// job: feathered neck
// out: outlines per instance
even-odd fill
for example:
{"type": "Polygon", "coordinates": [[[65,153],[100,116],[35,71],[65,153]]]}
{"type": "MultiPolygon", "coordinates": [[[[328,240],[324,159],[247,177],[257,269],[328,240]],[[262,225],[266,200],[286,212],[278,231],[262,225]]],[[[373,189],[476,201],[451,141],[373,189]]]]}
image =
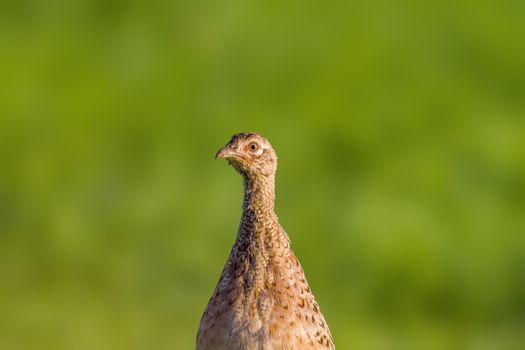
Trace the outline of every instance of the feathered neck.
{"type": "Polygon", "coordinates": [[[259,217],[274,215],[275,197],[275,175],[260,175],[258,176],[243,176],[244,199],[243,202],[243,212],[250,211],[254,212],[259,217]]]}
{"type": "Polygon", "coordinates": [[[264,176],[253,178],[244,177],[244,191],[243,212],[236,242],[234,249],[236,257],[248,262],[244,277],[244,289],[249,298],[257,298],[260,290],[274,281],[274,275],[268,268],[270,262],[278,256],[286,256],[290,250],[289,238],[281,228],[274,210],[275,192],[275,176],[264,176]]]}

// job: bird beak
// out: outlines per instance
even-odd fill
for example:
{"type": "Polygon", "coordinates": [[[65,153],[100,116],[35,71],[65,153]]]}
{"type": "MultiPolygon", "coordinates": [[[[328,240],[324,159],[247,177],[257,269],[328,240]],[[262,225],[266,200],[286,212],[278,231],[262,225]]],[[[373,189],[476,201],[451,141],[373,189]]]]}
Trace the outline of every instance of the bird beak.
{"type": "Polygon", "coordinates": [[[227,146],[225,146],[218,151],[215,157],[216,159],[220,158],[224,158],[226,159],[234,157],[240,157],[240,155],[234,151],[232,150],[227,146]]]}

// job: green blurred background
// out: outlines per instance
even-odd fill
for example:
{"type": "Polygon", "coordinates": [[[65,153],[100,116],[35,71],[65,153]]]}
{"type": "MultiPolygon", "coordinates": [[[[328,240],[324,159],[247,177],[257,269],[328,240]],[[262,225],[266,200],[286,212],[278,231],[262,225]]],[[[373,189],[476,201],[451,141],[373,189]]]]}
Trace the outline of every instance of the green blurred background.
{"type": "Polygon", "coordinates": [[[213,155],[237,131],[255,131],[267,136],[278,153],[277,210],[331,327],[338,349],[523,349],[525,333],[525,1],[337,1],[333,2],[273,1],[110,1],[20,0],[0,3],[0,349],[192,349],[200,316],[212,292],[235,237],[242,195],[240,177],[224,162],[214,162],[213,155]]]}

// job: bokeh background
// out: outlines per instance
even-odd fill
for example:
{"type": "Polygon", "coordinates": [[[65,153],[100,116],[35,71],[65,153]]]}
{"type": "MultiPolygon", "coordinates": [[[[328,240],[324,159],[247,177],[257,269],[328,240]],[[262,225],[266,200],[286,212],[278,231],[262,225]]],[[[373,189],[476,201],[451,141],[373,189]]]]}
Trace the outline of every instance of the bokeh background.
{"type": "Polygon", "coordinates": [[[277,185],[277,210],[330,325],[339,349],[524,349],[525,328],[525,1],[379,1],[201,1],[19,0],[0,3],[0,349],[192,349],[199,320],[236,236],[242,193],[240,176],[212,156],[237,131],[256,131],[270,139],[280,158],[277,185]]]}

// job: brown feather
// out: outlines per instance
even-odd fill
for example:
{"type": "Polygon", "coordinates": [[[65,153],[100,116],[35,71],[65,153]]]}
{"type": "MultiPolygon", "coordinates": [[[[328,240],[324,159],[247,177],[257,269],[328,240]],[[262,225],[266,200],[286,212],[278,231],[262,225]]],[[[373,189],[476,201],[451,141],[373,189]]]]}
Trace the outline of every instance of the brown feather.
{"type": "Polygon", "coordinates": [[[217,155],[226,158],[243,177],[244,191],[243,211],[235,243],[214,292],[202,317],[197,336],[197,350],[302,350],[335,349],[333,340],[323,315],[308,285],[303,269],[290,247],[289,237],[280,224],[274,211],[275,189],[275,174],[277,167],[277,156],[268,141],[259,135],[251,133],[235,134],[229,142],[217,155]]]}

